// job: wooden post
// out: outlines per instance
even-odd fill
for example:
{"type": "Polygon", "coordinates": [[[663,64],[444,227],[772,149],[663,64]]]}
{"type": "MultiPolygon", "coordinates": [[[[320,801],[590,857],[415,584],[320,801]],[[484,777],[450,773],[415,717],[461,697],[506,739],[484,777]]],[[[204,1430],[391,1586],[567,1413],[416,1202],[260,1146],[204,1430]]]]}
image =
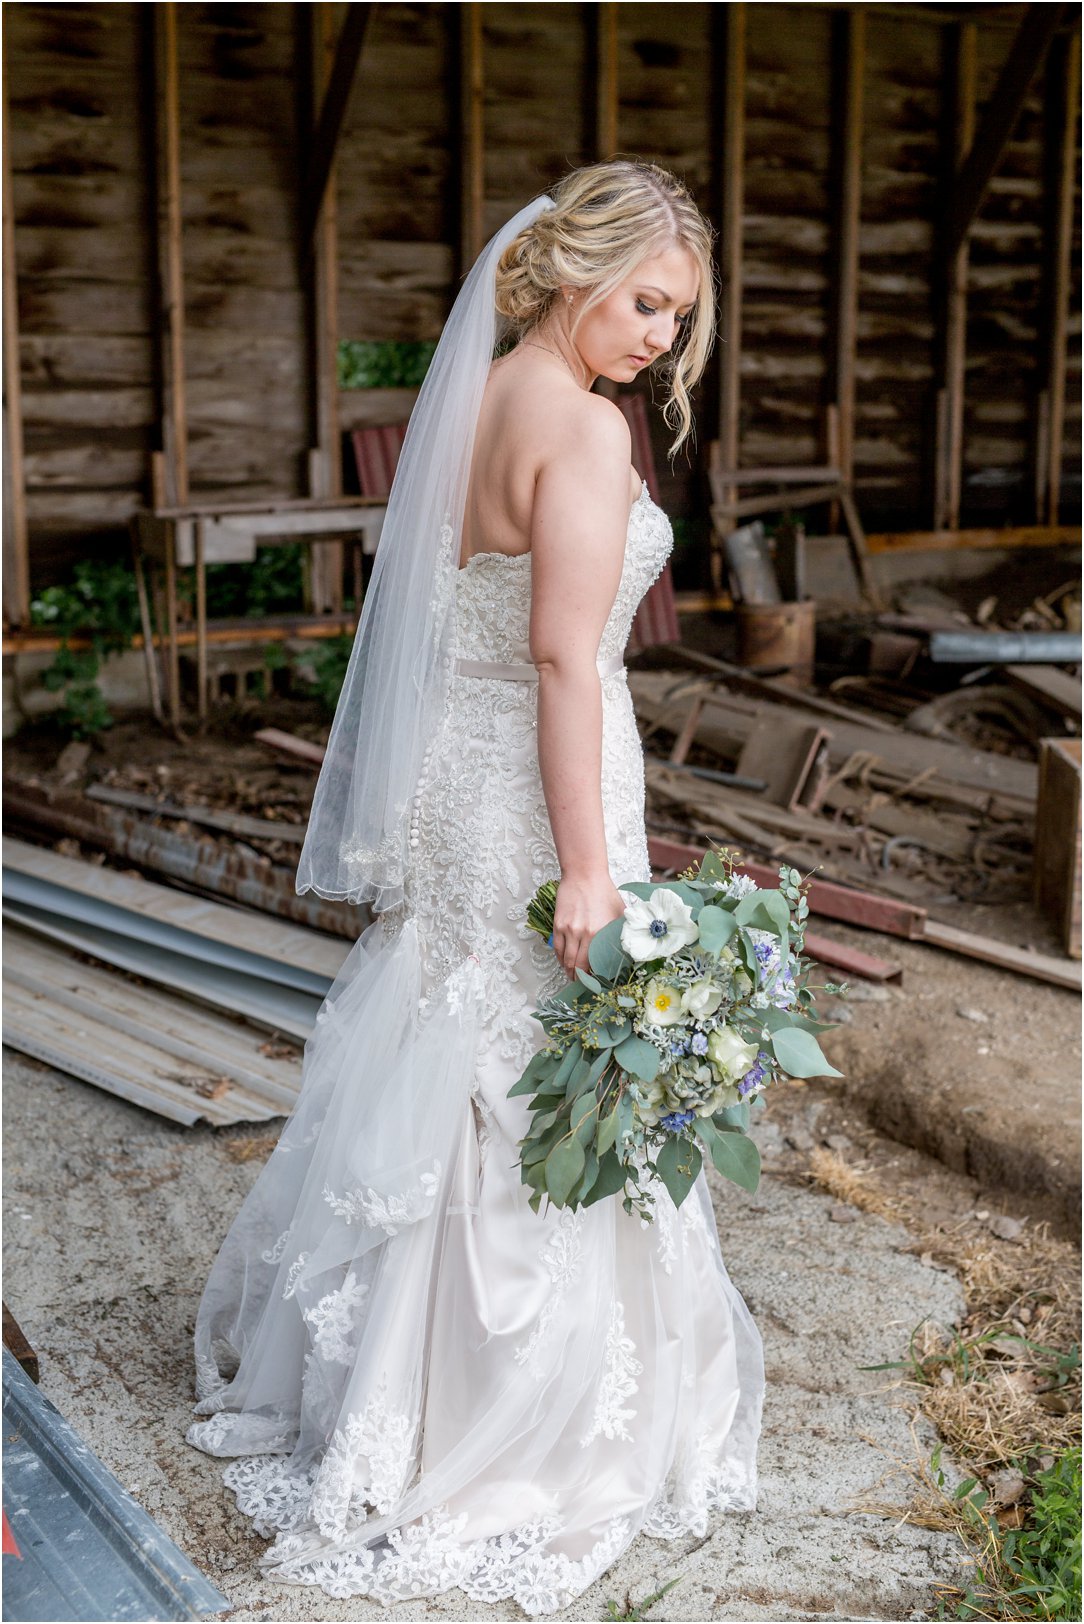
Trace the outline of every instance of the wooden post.
{"type": "Polygon", "coordinates": [[[482,8],[478,0],[466,0],[457,7],[459,75],[459,177],[460,199],[459,237],[459,269],[461,278],[466,275],[484,245],[484,65],[482,8]]]}
{"type": "MultiPolygon", "coordinates": [[[[719,354],[719,413],[718,436],[722,466],[727,473],[738,469],[742,303],[743,203],[745,120],[746,5],[740,0],[723,7],[722,25],[724,61],[721,83],[722,105],[719,260],[722,287],[719,354]]],[[[718,545],[712,548],[712,583],[714,591],[722,590],[722,554],[718,545]]],[[[736,500],[736,488],[725,485],[716,498],[725,505],[736,500]]]]}
{"type": "Polygon", "coordinates": [[[1053,237],[1047,257],[1050,268],[1048,283],[1050,317],[1047,337],[1045,435],[1041,444],[1039,471],[1042,506],[1036,518],[1053,526],[1058,519],[1065,423],[1067,343],[1074,186],[1076,170],[1076,139],[1081,67],[1081,35],[1075,29],[1059,54],[1057,69],[1059,82],[1055,106],[1058,121],[1054,196],[1052,214],[1053,237]]]}
{"type": "Polygon", "coordinates": [[[976,218],[997,165],[1014,128],[1030,86],[1043,61],[1051,42],[1070,10],[1064,4],[1032,3],[1026,9],[996,84],[985,105],[982,121],[973,139],[967,159],[957,177],[947,229],[947,252],[950,256],[962,242],[976,218]]]}
{"type": "Polygon", "coordinates": [[[26,511],[16,264],[15,258],[11,153],[6,72],[3,87],[3,196],[2,243],[4,372],[3,376],[3,610],[6,623],[21,627],[28,622],[30,609],[27,515],[26,511]]]}
{"type": "Polygon", "coordinates": [[[838,140],[837,211],[834,329],[834,447],[828,447],[828,461],[838,467],[845,485],[853,484],[856,355],[858,299],[858,248],[860,217],[866,17],[864,6],[858,5],[837,19],[842,35],[839,77],[843,98],[838,140]]]}
{"type": "MultiPolygon", "coordinates": [[[[338,207],[336,166],[333,161],[328,165],[323,197],[313,236],[312,275],[312,331],[313,335],[315,447],[309,458],[309,495],[326,498],[342,494],[338,374],[338,207]]],[[[317,127],[336,56],[335,7],[327,0],[317,0],[307,8],[311,44],[313,128],[317,127]]],[[[312,610],[317,613],[341,611],[343,554],[341,541],[312,543],[309,588],[312,610]]]]}
{"type": "Polygon", "coordinates": [[[163,384],[162,423],[166,500],[172,505],[185,505],[189,498],[188,441],[184,348],[185,315],[181,199],[179,89],[177,14],[176,0],[164,0],[153,8],[155,38],[157,202],[159,289],[159,338],[163,384]]]}
{"type": "Polygon", "coordinates": [[[595,158],[600,161],[613,157],[618,149],[618,80],[617,7],[616,0],[601,0],[591,8],[594,26],[594,67],[595,71],[594,134],[595,158]]]}
{"type": "MultiPolygon", "coordinates": [[[[596,161],[604,161],[616,155],[618,139],[617,0],[600,0],[592,8],[593,18],[594,122],[594,148],[596,161]]],[[[615,402],[618,397],[618,386],[611,380],[600,376],[593,385],[593,391],[615,402]]]]}
{"type": "MultiPolygon", "coordinates": [[[[959,528],[962,491],[964,416],[966,389],[966,338],[969,244],[966,234],[953,249],[947,238],[943,246],[940,269],[943,317],[942,384],[939,394],[936,427],[934,530],[959,528]]],[[[950,83],[951,120],[950,149],[945,157],[951,175],[950,204],[974,140],[977,63],[977,27],[967,21],[954,29],[950,83]]]]}
{"type": "Polygon", "coordinates": [[[325,73],[326,85],[322,88],[307,161],[301,201],[302,218],[301,237],[304,254],[309,252],[328,184],[333,174],[338,145],[372,9],[371,5],[360,0],[352,0],[347,6],[341,29],[325,73]]]}

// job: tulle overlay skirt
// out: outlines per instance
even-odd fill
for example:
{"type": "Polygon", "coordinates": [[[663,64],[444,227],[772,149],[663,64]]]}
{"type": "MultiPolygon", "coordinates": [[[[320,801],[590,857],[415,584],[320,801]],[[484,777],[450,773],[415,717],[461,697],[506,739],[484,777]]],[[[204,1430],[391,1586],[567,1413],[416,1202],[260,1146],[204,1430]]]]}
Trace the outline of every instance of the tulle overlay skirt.
{"type": "MultiPolygon", "coordinates": [[[[639,1533],[665,1538],[706,1531],[712,1509],[753,1509],[764,1374],[759,1333],[724,1267],[704,1176],[678,1211],[661,1190],[654,1224],[644,1224],[612,1198],[575,1214],[531,1211],[516,1159],[527,1105],[506,1095],[542,1034],[530,1013],[538,994],[564,981],[551,952],[527,933],[522,912],[535,883],[557,871],[539,790],[531,713],[519,695],[482,697],[480,690],[516,686],[475,681],[460,697],[456,736],[437,739],[414,810],[418,834],[415,896],[431,900],[379,918],[354,945],[306,1048],[300,1101],[223,1244],[203,1294],[196,1325],[197,1415],[188,1442],[231,1461],[224,1479],[261,1532],[276,1536],[261,1561],[275,1578],[389,1603],[459,1587],[479,1603],[515,1602],[530,1615],[558,1611],[586,1588],[639,1533]]],[[[607,750],[641,758],[622,678],[607,712],[607,750]]],[[[641,817],[637,844],[626,850],[614,825],[615,879],[646,878],[641,817]]]]}

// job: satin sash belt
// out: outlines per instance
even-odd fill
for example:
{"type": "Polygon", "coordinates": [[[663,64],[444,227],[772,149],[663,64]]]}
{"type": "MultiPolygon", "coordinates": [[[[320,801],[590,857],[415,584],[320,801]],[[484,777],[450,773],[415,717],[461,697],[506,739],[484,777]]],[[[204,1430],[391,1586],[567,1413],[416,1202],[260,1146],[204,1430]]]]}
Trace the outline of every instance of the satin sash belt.
{"type": "MultiPolygon", "coordinates": [[[[538,677],[537,667],[531,663],[508,663],[485,661],[456,657],[454,663],[454,671],[456,675],[513,681],[536,681],[538,677]]],[[[600,677],[605,678],[620,673],[624,668],[623,654],[619,654],[599,659],[597,663],[600,677]]]]}

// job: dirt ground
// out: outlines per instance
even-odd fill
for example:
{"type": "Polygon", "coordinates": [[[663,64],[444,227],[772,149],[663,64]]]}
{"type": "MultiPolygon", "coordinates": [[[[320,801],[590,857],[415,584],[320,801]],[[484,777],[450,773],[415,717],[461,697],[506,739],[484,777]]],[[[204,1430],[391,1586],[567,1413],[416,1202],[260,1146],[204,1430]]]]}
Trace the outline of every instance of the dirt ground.
{"type": "MultiPolygon", "coordinates": [[[[869,1368],[903,1358],[911,1332],[925,1320],[951,1329],[964,1312],[964,1295],[944,1252],[979,1235],[996,1248],[1021,1245],[1044,1220],[1055,1234],[1080,1237],[1080,1001],[1074,995],[924,946],[816,921],[818,931],[899,963],[903,979],[883,987],[860,981],[831,1012],[840,1023],[824,1042],[844,1078],[778,1088],[757,1127],[765,1172],[755,1197],[713,1181],[724,1257],[764,1336],[768,1384],[757,1513],[718,1518],[705,1541],[641,1541],[564,1616],[599,1620],[679,1579],[649,1615],[654,1619],[919,1619],[936,1617],[940,1587],[966,1582],[970,1557],[955,1535],[905,1523],[915,1462],[928,1459],[938,1437],[895,1374],[869,1368]],[[912,1230],[827,1192],[817,1179],[818,1157],[826,1154],[922,1216],[912,1230]],[[872,1501],[895,1508],[892,1516],[860,1509],[872,1501]],[[929,1250],[932,1230],[949,1237],[941,1251],[929,1250]]],[[[218,1465],[182,1443],[191,1403],[190,1337],[198,1295],[224,1231],[274,1142],[279,1126],[186,1130],[5,1050],[4,1295],[42,1358],[42,1388],[141,1503],[225,1593],[237,1620],[384,1618],[384,1609],[265,1582],[255,1564],[262,1546],[221,1486],[218,1465]]],[[[250,735],[262,723],[323,737],[313,708],[276,704],[275,714],[239,711],[183,746],[144,724],[125,724],[106,735],[85,766],[90,777],[159,788],[173,796],[301,821],[314,773],[271,756],[250,735]]],[[[41,731],[8,745],[7,772],[55,784],[61,742],[41,731]]],[[[943,918],[1045,949],[1044,930],[1027,908],[982,911],[981,925],[945,909],[943,918]]],[[[402,1619],[500,1617],[453,1596],[397,1608],[402,1619]]]]}

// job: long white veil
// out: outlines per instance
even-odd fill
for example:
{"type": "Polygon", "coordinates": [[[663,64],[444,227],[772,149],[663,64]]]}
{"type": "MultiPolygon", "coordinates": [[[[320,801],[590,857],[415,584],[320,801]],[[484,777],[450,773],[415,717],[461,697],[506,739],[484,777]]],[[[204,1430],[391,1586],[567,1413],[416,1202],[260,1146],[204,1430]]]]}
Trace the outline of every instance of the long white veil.
{"type": "Polygon", "coordinates": [[[506,246],[553,201],[543,193],[514,215],[491,239],[470,272],[453,306],[413,411],[395,477],[373,571],[317,786],[296,876],[297,892],[314,891],[326,898],[370,903],[378,913],[401,903],[407,862],[409,809],[427,744],[445,701],[454,639],[453,591],[477,420],[490,365],[501,330],[494,299],[496,266],[506,246]]]}

